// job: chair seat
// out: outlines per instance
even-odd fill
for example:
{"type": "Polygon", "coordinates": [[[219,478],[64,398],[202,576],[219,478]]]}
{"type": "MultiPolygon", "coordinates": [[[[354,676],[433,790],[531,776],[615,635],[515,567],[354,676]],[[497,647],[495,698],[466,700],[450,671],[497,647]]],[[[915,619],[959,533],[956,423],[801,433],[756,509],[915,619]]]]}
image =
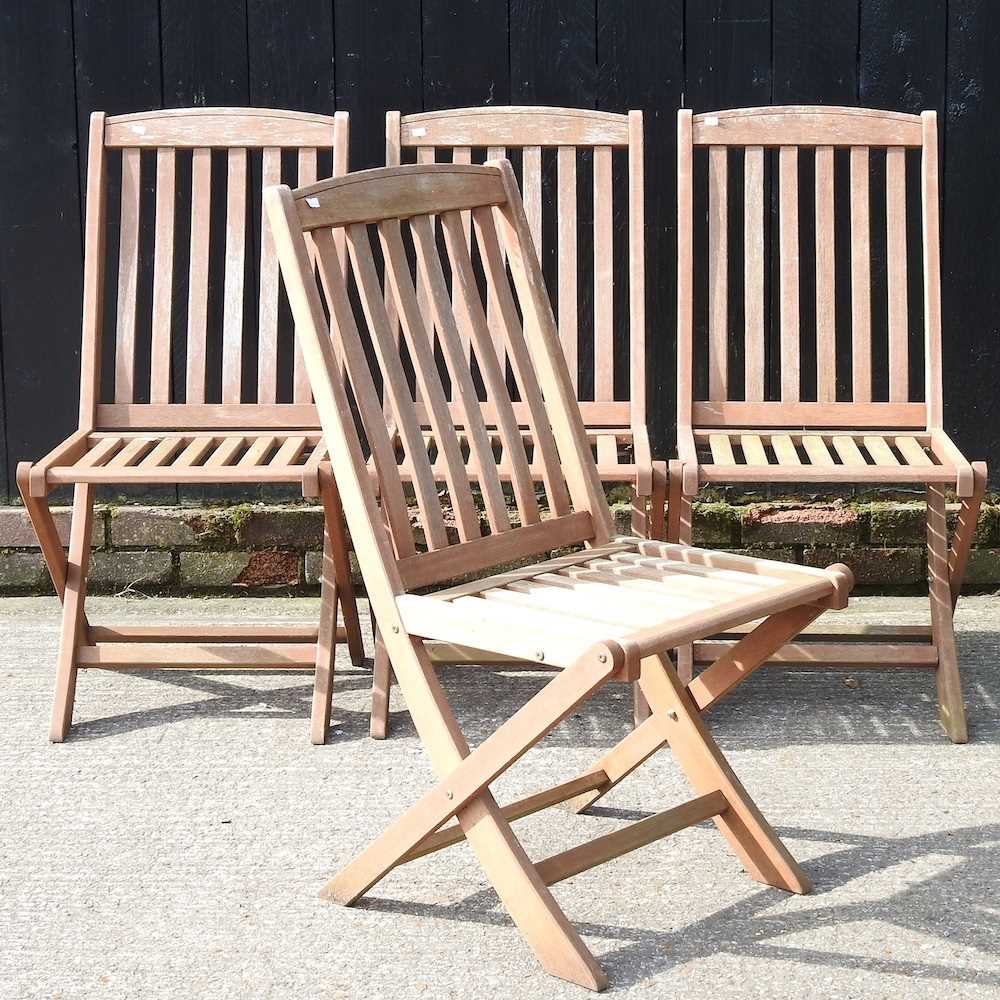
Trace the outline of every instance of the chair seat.
{"type": "Polygon", "coordinates": [[[327,456],[321,433],[314,429],[284,429],[273,431],[228,431],[194,429],[182,432],[146,431],[130,432],[98,431],[68,439],[41,463],[47,485],[80,483],[141,484],[172,483],[300,483],[315,478],[318,465],[327,456]]]}
{"type": "Polygon", "coordinates": [[[736,430],[713,428],[693,428],[694,447],[698,457],[700,479],[707,482],[818,482],[841,483],[878,482],[964,485],[966,478],[971,484],[972,468],[958,449],[942,432],[890,431],[857,431],[818,428],[802,429],[736,430]]]}
{"type": "Polygon", "coordinates": [[[849,571],[840,566],[824,570],[634,538],[619,538],[610,544],[461,585],[428,596],[404,595],[396,599],[406,628],[415,635],[560,666],[569,665],[591,645],[612,640],[638,644],[640,655],[667,650],[678,644],[741,625],[806,602],[843,607],[852,583],[849,571]]]}

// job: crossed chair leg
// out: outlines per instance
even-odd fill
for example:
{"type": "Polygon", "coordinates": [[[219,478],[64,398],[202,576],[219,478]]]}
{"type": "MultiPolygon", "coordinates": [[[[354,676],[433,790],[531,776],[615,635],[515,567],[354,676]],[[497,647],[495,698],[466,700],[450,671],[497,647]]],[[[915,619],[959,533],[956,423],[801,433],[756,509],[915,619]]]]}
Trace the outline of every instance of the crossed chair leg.
{"type": "MultiPolygon", "coordinates": [[[[86,482],[75,485],[68,551],[64,551],[47,496],[32,495],[30,480],[31,463],[21,463],[17,470],[17,484],[62,608],[62,616],[54,696],[49,736],[51,742],[65,741],[72,719],[77,677],[83,647],[93,648],[99,638],[108,641],[121,640],[124,635],[113,630],[92,628],[85,613],[94,513],[95,485],[86,482]]],[[[319,490],[325,511],[320,621],[311,657],[316,673],[311,719],[311,742],[322,744],[329,724],[335,648],[338,637],[346,638],[353,662],[360,666],[364,657],[357,609],[351,582],[348,549],[340,503],[330,473],[319,470],[319,490]],[[337,629],[338,606],[344,617],[344,628],[337,629]]],[[[142,631],[147,659],[132,666],[225,666],[208,658],[203,665],[189,659],[173,664],[169,662],[170,640],[192,642],[209,641],[190,636],[191,629],[166,626],[142,631]],[[149,651],[149,644],[156,644],[161,649],[149,651]]],[[[272,647],[273,664],[257,657],[250,666],[307,666],[305,661],[290,663],[284,652],[298,645],[286,634],[269,635],[267,629],[236,628],[231,634],[245,640],[252,632],[254,641],[272,647]]],[[[103,663],[90,661],[83,665],[99,666],[103,663]]]]}
{"type": "Polygon", "coordinates": [[[494,888],[544,969],[552,975],[594,990],[605,989],[608,978],[550,894],[549,886],[711,817],[749,874],[757,881],[796,893],[808,892],[812,884],[744,790],[699,715],[764,662],[773,651],[821,613],[821,608],[810,605],[792,608],[767,618],[685,689],[666,653],[640,660],[616,642],[596,645],[560,673],[473,751],[469,750],[421,640],[391,634],[384,637],[415,724],[440,781],[322,888],[321,896],[349,906],[394,868],[467,839],[494,888]],[[488,786],[593,693],[610,680],[639,682],[652,714],[584,774],[500,808],[488,786]],[[530,861],[510,827],[511,821],[563,802],[578,813],[608,791],[655,752],[668,745],[696,793],[696,798],[534,864],[530,861]]]}
{"type": "MultiPolygon", "coordinates": [[[[927,557],[930,612],[929,647],[934,652],[930,659],[925,654],[929,643],[894,643],[893,633],[886,629],[881,630],[884,642],[855,642],[853,662],[860,664],[859,656],[870,650],[872,663],[880,664],[880,645],[887,654],[891,650],[896,666],[931,667],[935,669],[941,724],[950,740],[960,744],[969,741],[954,632],[954,613],[960,594],[987,484],[987,466],[981,462],[973,462],[973,493],[961,499],[954,532],[949,541],[945,489],[937,484],[926,487],[927,557]],[[911,663],[906,658],[908,649],[915,654],[911,663]]],[[[692,543],[692,497],[682,490],[682,462],[670,462],[669,477],[667,531],[668,540],[692,543]]],[[[690,682],[694,671],[694,647],[689,645],[677,650],[678,673],[683,682],[690,682]]],[[[859,632],[856,639],[865,640],[865,632],[859,632]]],[[[912,637],[912,630],[907,630],[906,638],[912,637]]],[[[847,664],[832,662],[833,667],[847,664]]]]}

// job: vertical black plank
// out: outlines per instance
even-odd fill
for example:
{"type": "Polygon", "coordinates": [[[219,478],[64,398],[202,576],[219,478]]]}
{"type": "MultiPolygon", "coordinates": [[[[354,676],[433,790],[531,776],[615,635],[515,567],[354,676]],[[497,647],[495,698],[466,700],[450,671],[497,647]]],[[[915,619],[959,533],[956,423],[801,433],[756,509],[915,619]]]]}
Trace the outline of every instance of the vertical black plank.
{"type": "Polygon", "coordinates": [[[992,467],[994,484],[1000,459],[1000,402],[996,374],[1000,365],[1000,287],[1000,255],[996,235],[1000,228],[1000,201],[996,196],[995,168],[998,152],[996,124],[1000,111],[1000,8],[988,0],[952,0],[949,6],[947,104],[947,139],[945,153],[943,243],[942,247],[944,388],[946,426],[970,459],[986,459],[992,467]]]}
{"type": "Polygon", "coordinates": [[[338,109],[347,110],[351,116],[351,139],[350,160],[352,171],[385,164],[385,111],[399,110],[406,114],[422,109],[421,33],[420,6],[416,3],[401,4],[390,0],[334,0],[334,19],[336,58],[336,92],[338,109]]]}
{"type": "MultiPolygon", "coordinates": [[[[775,0],[773,7],[773,76],[772,103],[780,105],[856,105],[858,92],[858,47],[859,19],[857,3],[801,2],[797,0],[775,0]]],[[[816,398],[815,301],[814,173],[812,152],[804,149],[799,154],[800,354],[803,399],[816,398]]],[[[838,343],[850,344],[850,286],[846,252],[838,252],[836,304],[838,343]]],[[[881,291],[882,313],[876,308],[873,323],[884,311],[885,265],[883,239],[880,253],[875,253],[878,242],[873,243],[873,282],[881,291]]],[[[769,331],[773,351],[780,338],[780,311],[773,309],[769,331]]],[[[772,188],[771,214],[773,228],[777,225],[777,190],[772,188]]],[[[772,287],[777,288],[777,253],[772,254],[772,287]]],[[[884,341],[884,330],[872,338],[877,345],[884,341]]]]}
{"type": "Polygon", "coordinates": [[[435,110],[471,106],[508,104],[510,100],[510,77],[508,43],[508,0],[468,0],[460,4],[452,0],[422,0],[423,110],[435,110]]]}
{"type": "Polygon", "coordinates": [[[163,98],[165,105],[171,107],[198,106],[246,106],[249,96],[246,7],[245,0],[215,0],[211,3],[191,3],[187,0],[161,0],[161,31],[163,98]]]}
{"type": "Polygon", "coordinates": [[[512,104],[537,104],[574,107],[594,107],[596,99],[596,19],[595,0],[557,0],[542,4],[529,0],[510,0],[510,25],[509,29],[511,96],[512,104]]]}
{"type": "Polygon", "coordinates": [[[800,0],[774,0],[772,13],[773,29],[773,80],[772,99],[774,104],[818,104],[855,105],[857,97],[857,66],[858,10],[855,2],[832,3],[815,0],[805,3],[800,0]]]}
{"type": "MultiPolygon", "coordinates": [[[[738,107],[769,105],[772,99],[771,26],[771,0],[687,0],[685,26],[685,105],[696,113],[738,107]]],[[[695,391],[699,394],[707,390],[707,247],[707,156],[703,151],[695,156],[694,294],[693,333],[695,352],[695,391]]],[[[730,212],[729,239],[731,248],[729,272],[729,301],[733,330],[741,329],[743,300],[742,252],[742,195],[742,155],[736,152],[729,155],[730,212]]],[[[735,375],[742,366],[742,336],[731,337],[729,360],[735,386],[743,380],[735,375]]],[[[770,289],[769,272],[765,269],[765,319],[767,323],[770,289]]],[[[765,173],[765,200],[770,195],[770,169],[765,173]]],[[[770,236],[770,216],[765,212],[765,241],[770,236]]],[[[776,361],[776,351],[768,351],[772,368],[776,361]]]]}
{"type": "Polygon", "coordinates": [[[4,388],[8,455],[11,465],[5,489],[13,486],[13,465],[20,460],[36,460],[77,426],[82,278],[81,235],[71,17],[71,6],[18,0],[0,5],[0,105],[5,110],[0,121],[0,312],[3,318],[4,388]]]}
{"type": "MultiPolygon", "coordinates": [[[[659,457],[671,453],[675,437],[676,330],[676,111],[681,105],[684,86],[683,0],[638,0],[624,4],[614,0],[599,0],[597,10],[598,107],[611,111],[643,111],[645,168],[646,357],[647,417],[654,454],[659,457]]],[[[615,287],[627,286],[627,256],[615,253],[615,287]]],[[[619,204],[623,214],[627,214],[627,204],[619,204]]],[[[616,210],[616,240],[619,218],[616,210]]]]}
{"type": "MultiPolygon", "coordinates": [[[[247,106],[249,102],[249,69],[246,0],[218,0],[212,3],[193,4],[185,0],[161,0],[161,34],[163,101],[166,107],[207,106],[247,106]]],[[[207,342],[207,402],[221,399],[221,336],[224,293],[226,154],[218,150],[212,157],[212,193],[207,342]]],[[[187,157],[178,168],[178,202],[183,206],[178,216],[177,245],[186,258],[186,242],[189,232],[186,208],[190,191],[190,167],[187,157]]],[[[174,339],[173,375],[175,395],[179,390],[184,368],[185,340],[180,336],[174,339]]],[[[186,304],[175,311],[186,316],[187,276],[182,268],[176,276],[175,302],[186,304]]],[[[199,500],[207,493],[229,495],[221,488],[213,487],[208,490],[181,489],[181,499],[199,500]]],[[[244,324],[256,319],[255,292],[249,292],[244,324]]]]}
{"type": "Polygon", "coordinates": [[[332,114],[335,107],[333,6],[328,0],[247,0],[247,26],[249,69],[249,104],[258,107],[267,107],[332,114]]]}
{"type": "Polygon", "coordinates": [[[685,105],[696,112],[747,106],[768,105],[771,101],[771,0],[687,0],[685,26],[685,105]]]}
{"type": "Polygon", "coordinates": [[[944,112],[946,80],[947,4],[934,0],[861,0],[858,63],[859,102],[861,106],[916,113],[929,108],[944,112]]]}

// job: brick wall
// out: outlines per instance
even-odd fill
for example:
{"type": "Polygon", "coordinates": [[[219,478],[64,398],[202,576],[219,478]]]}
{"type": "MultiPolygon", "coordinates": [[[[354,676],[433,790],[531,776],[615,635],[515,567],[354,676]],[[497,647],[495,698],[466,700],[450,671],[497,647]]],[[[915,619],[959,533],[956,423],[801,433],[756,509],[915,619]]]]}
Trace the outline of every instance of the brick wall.
{"type": "MultiPolygon", "coordinates": [[[[305,593],[316,589],[322,543],[322,515],[318,506],[242,504],[227,507],[103,506],[97,509],[93,538],[92,591],[108,593],[133,589],[147,592],[281,589],[305,593]]],[[[922,585],[925,579],[924,518],[922,504],[888,500],[875,502],[802,503],[791,501],[768,503],[702,502],[695,506],[696,543],[812,565],[843,561],[853,568],[859,585],[894,591],[922,585]]],[[[0,593],[50,593],[51,585],[24,510],[19,507],[0,508],[0,593]]],[[[987,502],[983,509],[966,579],[969,587],[990,588],[1000,586],[1000,504],[987,502]]],[[[55,519],[64,543],[69,539],[69,508],[56,509],[55,519]]],[[[615,504],[620,530],[627,533],[629,512],[626,504],[615,504]]]]}

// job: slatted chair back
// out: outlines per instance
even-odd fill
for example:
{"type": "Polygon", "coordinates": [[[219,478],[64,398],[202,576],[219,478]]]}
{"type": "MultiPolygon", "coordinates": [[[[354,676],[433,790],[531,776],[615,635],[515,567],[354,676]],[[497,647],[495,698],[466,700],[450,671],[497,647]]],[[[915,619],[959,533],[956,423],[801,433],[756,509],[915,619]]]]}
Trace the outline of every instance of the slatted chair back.
{"type": "Polygon", "coordinates": [[[421,164],[365,171],[298,189],[271,188],[264,198],[351,535],[379,621],[393,622],[396,608],[379,605],[379,593],[398,593],[576,542],[608,540],[611,529],[610,515],[580,417],[515,180],[508,162],[499,165],[421,164]],[[486,299],[493,301],[513,374],[513,392],[500,368],[486,317],[486,299]],[[477,380],[489,389],[497,440],[492,442],[476,391],[477,380]],[[501,480],[501,467],[507,470],[517,514],[512,518],[501,480]],[[319,271],[315,278],[305,236],[311,236],[319,271]],[[528,468],[540,465],[543,489],[538,490],[528,468]],[[397,338],[386,303],[387,296],[403,333],[397,338]],[[378,259],[384,260],[385,288],[378,278],[378,259]],[[430,317],[422,315],[417,296],[427,301],[430,317]],[[435,356],[433,328],[437,329],[440,357],[435,356]],[[324,336],[330,314],[334,337],[324,336]],[[342,233],[349,261],[337,242],[342,233]],[[351,309],[354,289],[361,308],[351,309]],[[411,485],[415,509],[407,502],[411,485]]]}
{"type": "MultiPolygon", "coordinates": [[[[540,260],[555,259],[550,292],[555,304],[560,339],[587,428],[611,426],[638,427],[645,436],[646,406],[645,365],[645,297],[643,215],[643,128],[641,111],[620,114],[584,109],[537,107],[481,107],[403,115],[393,110],[386,114],[386,163],[392,166],[415,154],[417,163],[449,162],[466,163],[509,157],[519,161],[521,190],[530,231],[540,260]],[[589,260],[580,253],[581,229],[592,229],[593,250],[589,260]],[[592,301],[592,318],[583,315],[579,304],[592,301]],[[543,187],[553,182],[554,196],[543,198],[543,187]],[[556,235],[551,248],[546,234],[556,235]],[[589,370],[579,379],[584,364],[589,370]]],[[[502,339],[495,342],[503,362],[502,339]]]]}
{"type": "Polygon", "coordinates": [[[296,350],[269,232],[261,217],[260,189],[290,179],[302,184],[347,172],[347,113],[328,116],[286,111],[236,108],[201,108],[144,112],[111,117],[96,112],[91,121],[87,191],[86,261],[80,426],[105,428],[318,427],[300,354],[296,350]]]}
{"type": "Polygon", "coordinates": [[[838,107],[766,107],[697,114],[679,112],[678,224],[679,228],[678,419],[681,426],[712,427],[940,428],[942,421],[937,129],[934,111],[916,115],[838,107]],[[884,283],[875,288],[873,268],[884,247],[884,283]],[[695,285],[698,272],[707,275],[706,288],[695,285]],[[923,360],[924,386],[914,375],[923,360]],[[907,251],[921,245],[922,257],[907,251]],[[923,275],[913,275],[915,258],[923,275]]]}

